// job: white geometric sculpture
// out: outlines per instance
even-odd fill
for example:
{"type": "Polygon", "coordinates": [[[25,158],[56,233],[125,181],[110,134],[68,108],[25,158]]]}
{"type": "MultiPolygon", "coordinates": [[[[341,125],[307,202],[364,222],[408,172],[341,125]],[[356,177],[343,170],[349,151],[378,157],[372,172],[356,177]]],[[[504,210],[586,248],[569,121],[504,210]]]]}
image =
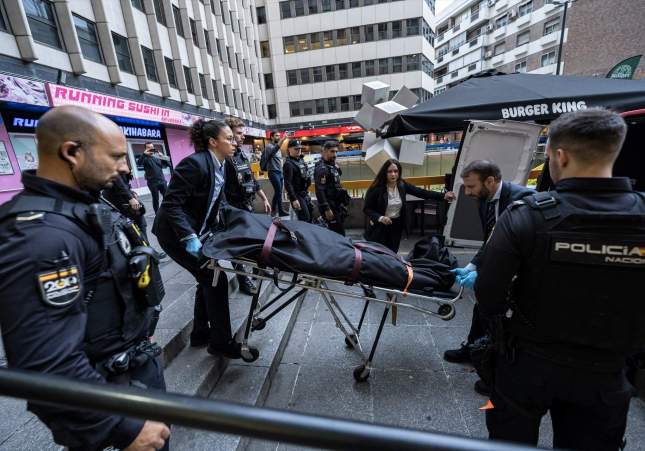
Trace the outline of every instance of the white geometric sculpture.
{"type": "Polygon", "coordinates": [[[408,139],[404,137],[401,141],[399,153],[399,162],[403,164],[418,165],[422,165],[424,161],[425,155],[426,143],[420,140],[408,139]]]}
{"type": "Polygon", "coordinates": [[[385,83],[378,81],[371,81],[373,82],[364,83],[362,87],[362,94],[361,101],[363,104],[374,105],[381,103],[388,100],[389,89],[389,85],[385,83]]]}
{"type": "Polygon", "coordinates": [[[397,158],[397,153],[395,150],[387,140],[379,139],[378,141],[368,148],[365,158],[366,163],[371,170],[376,174],[382,166],[388,159],[397,158]]]}
{"type": "Polygon", "coordinates": [[[366,153],[365,158],[366,163],[375,174],[388,159],[396,158],[403,164],[421,165],[424,161],[425,153],[425,142],[410,138],[393,137],[386,140],[379,138],[374,131],[382,128],[385,123],[401,112],[410,108],[417,103],[418,97],[410,90],[404,86],[400,89],[391,101],[388,100],[390,86],[380,81],[375,81],[364,83],[362,89],[362,107],[356,115],[353,120],[366,130],[364,134],[363,149],[366,153]]]}

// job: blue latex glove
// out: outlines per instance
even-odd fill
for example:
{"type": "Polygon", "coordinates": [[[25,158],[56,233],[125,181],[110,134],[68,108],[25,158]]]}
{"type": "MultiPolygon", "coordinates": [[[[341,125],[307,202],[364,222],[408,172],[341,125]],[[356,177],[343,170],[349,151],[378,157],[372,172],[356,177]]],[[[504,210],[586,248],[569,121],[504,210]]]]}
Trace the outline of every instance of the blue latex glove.
{"type": "Polygon", "coordinates": [[[464,268],[455,268],[457,269],[450,270],[450,272],[455,273],[458,279],[464,277],[470,273],[472,271],[471,270],[464,268]]]}
{"type": "Polygon", "coordinates": [[[200,250],[202,246],[202,245],[201,241],[196,237],[194,237],[186,241],[185,246],[186,251],[192,255],[198,258],[200,257],[200,250]]]}
{"type": "Polygon", "coordinates": [[[457,283],[462,286],[466,288],[473,289],[475,281],[477,277],[477,271],[471,271],[466,275],[462,277],[457,276],[457,283]]]}

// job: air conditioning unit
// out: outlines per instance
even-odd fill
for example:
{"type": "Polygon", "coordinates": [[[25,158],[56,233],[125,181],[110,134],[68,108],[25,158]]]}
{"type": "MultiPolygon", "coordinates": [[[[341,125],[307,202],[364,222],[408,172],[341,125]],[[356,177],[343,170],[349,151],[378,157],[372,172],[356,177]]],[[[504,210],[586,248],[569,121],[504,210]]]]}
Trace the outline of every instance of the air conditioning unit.
{"type": "Polygon", "coordinates": [[[517,19],[518,15],[518,10],[516,9],[512,9],[509,13],[509,19],[512,20],[517,19]]]}
{"type": "Polygon", "coordinates": [[[486,29],[487,33],[492,33],[495,29],[495,27],[493,23],[491,23],[487,25],[486,29]]]}
{"type": "Polygon", "coordinates": [[[489,59],[493,57],[493,51],[491,50],[489,50],[484,53],[484,59],[489,59]]]}
{"type": "Polygon", "coordinates": [[[497,0],[488,0],[487,4],[488,4],[489,7],[493,7],[495,5],[496,1],[497,0]]]}

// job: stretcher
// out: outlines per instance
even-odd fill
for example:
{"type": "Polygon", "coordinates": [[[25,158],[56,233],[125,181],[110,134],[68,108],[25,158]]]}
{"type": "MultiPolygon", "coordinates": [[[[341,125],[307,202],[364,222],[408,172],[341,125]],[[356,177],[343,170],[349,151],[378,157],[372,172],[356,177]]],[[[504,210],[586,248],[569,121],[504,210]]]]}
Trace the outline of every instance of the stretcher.
{"type": "Polygon", "coordinates": [[[309,292],[318,292],[325,303],[338,329],[345,335],[345,345],[359,356],[362,362],[352,373],[356,381],[362,382],[368,379],[378,344],[389,314],[395,325],[398,308],[406,308],[447,321],[455,317],[455,303],[462,297],[463,287],[457,292],[433,292],[431,295],[375,286],[368,286],[360,282],[354,283],[347,282],[339,287],[340,280],[312,274],[288,272],[258,264],[254,261],[245,259],[232,259],[233,269],[218,264],[217,260],[211,259],[210,264],[213,270],[249,276],[256,281],[257,291],[253,296],[245,325],[241,351],[243,360],[247,362],[254,362],[259,356],[259,351],[249,346],[249,340],[253,332],[264,329],[267,322],[300,297],[306,298],[309,292]],[[370,303],[381,304],[385,306],[374,340],[369,348],[362,343],[360,334],[370,303]],[[364,303],[358,324],[353,323],[336,298],[337,296],[364,303]],[[263,305],[259,302],[262,285],[266,283],[273,283],[278,292],[263,305]],[[415,298],[437,307],[435,309],[425,308],[410,304],[415,298]],[[238,264],[252,268],[251,273],[235,269],[238,264]],[[363,291],[362,295],[350,288],[358,285],[363,291]],[[379,298],[377,292],[384,297],[379,298]]]}

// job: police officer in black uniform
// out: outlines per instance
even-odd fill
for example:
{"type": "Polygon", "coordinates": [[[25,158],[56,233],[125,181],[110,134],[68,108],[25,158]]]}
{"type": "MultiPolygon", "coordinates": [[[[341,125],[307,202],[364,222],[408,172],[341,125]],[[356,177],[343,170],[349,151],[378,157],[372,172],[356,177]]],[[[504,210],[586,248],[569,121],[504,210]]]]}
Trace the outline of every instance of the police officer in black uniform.
{"type": "MultiPolygon", "coordinates": [[[[163,290],[158,272],[152,269],[156,266],[154,253],[132,223],[99,199],[98,192],[128,170],[126,160],[126,140],[119,128],[107,118],[78,107],[67,106],[52,109],[40,119],[37,129],[39,167],[37,171],[24,171],[22,180],[25,190],[0,208],[0,323],[9,366],[87,381],[103,383],[129,384],[156,389],[165,389],[162,369],[156,357],[161,349],[149,341],[149,328],[154,305],[161,301],[163,290]]],[[[36,414],[50,429],[56,442],[73,450],[101,450],[109,447],[129,450],[168,449],[169,428],[161,423],[29,402],[28,409],[36,414]]]]}
{"type": "Polygon", "coordinates": [[[312,222],[313,218],[313,205],[308,190],[311,183],[311,176],[309,168],[302,155],[302,146],[300,141],[293,140],[288,142],[288,156],[283,166],[283,170],[285,187],[292,209],[295,210],[298,220],[308,222],[312,222]]]}
{"type": "Polygon", "coordinates": [[[549,410],[553,425],[555,449],[616,450],[622,445],[632,390],[625,377],[626,357],[645,348],[645,305],[640,284],[645,270],[645,196],[632,190],[629,178],[612,178],[612,168],[626,135],[626,124],[619,115],[606,110],[589,109],[563,115],[551,124],[547,150],[551,177],[555,183],[555,191],[538,193],[515,202],[499,219],[485,250],[475,289],[481,311],[498,329],[494,336],[500,336],[499,322],[507,337],[497,339],[492,400],[493,407],[485,412],[490,438],[537,444],[541,419],[549,410]]]}
{"type": "MultiPolygon", "coordinates": [[[[229,117],[224,121],[232,130],[235,141],[235,152],[233,156],[227,159],[227,164],[225,166],[225,195],[227,203],[237,208],[252,212],[254,209],[253,205],[256,194],[262,199],[264,208],[267,214],[271,213],[271,205],[262,189],[260,187],[251,170],[250,162],[241,147],[245,138],[244,131],[245,125],[239,118],[229,117]]],[[[252,280],[247,276],[237,274],[237,277],[241,291],[249,295],[254,294],[256,287],[252,280]]],[[[235,265],[235,269],[239,271],[245,270],[242,265],[235,265]]]]}
{"type": "Polygon", "coordinates": [[[342,173],[341,169],[336,165],[336,154],[339,149],[339,141],[331,140],[325,142],[321,154],[321,159],[316,163],[314,174],[315,188],[319,211],[323,216],[330,230],[332,230],[344,236],[345,232],[343,223],[346,216],[349,205],[349,196],[346,190],[342,188],[340,181],[340,177],[342,173]]]}

